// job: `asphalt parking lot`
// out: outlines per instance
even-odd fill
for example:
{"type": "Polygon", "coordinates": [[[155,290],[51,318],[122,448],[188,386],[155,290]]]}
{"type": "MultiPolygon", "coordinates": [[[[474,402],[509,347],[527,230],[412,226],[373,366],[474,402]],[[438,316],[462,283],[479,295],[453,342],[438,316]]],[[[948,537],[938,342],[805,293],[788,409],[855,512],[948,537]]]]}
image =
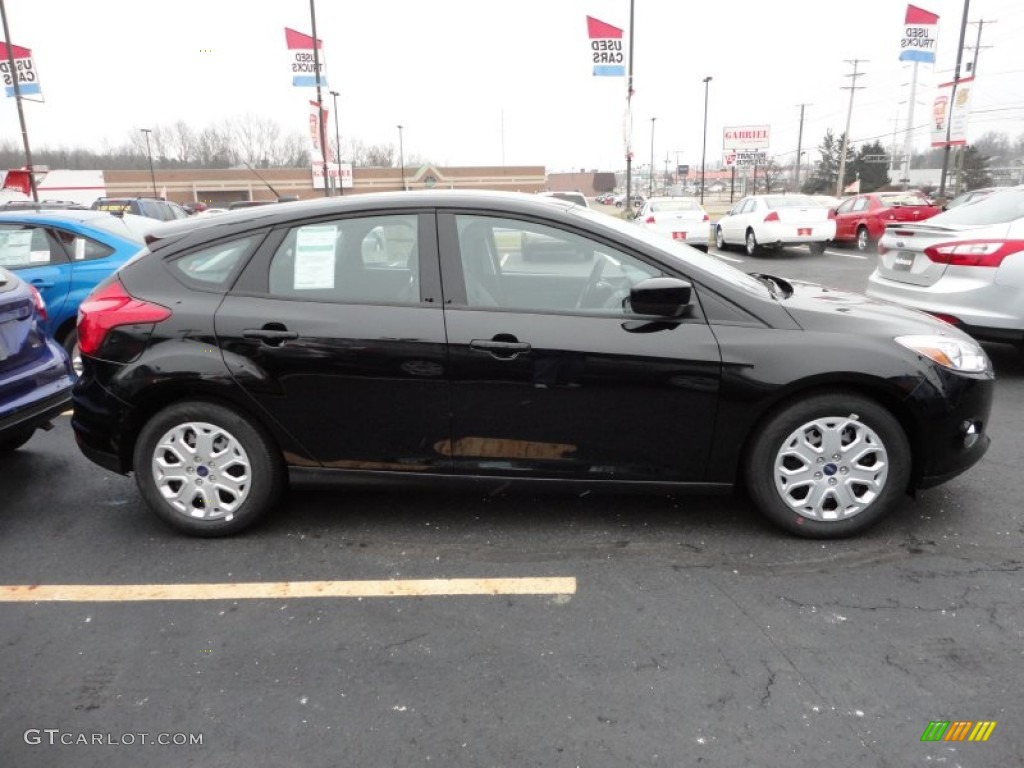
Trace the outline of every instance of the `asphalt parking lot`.
{"type": "MultiPolygon", "coordinates": [[[[1024,682],[1024,527],[1018,494],[1024,445],[1024,358],[1007,345],[988,345],[998,376],[989,455],[967,474],[906,501],[901,511],[856,540],[823,543],[790,538],[761,520],[743,496],[687,497],[460,492],[294,491],[276,515],[250,533],[226,540],[194,540],[170,532],[144,506],[132,480],[101,471],[77,453],[66,418],[0,463],[0,686],[0,766],[409,766],[823,766],[1010,766],[1024,763],[1021,693],[1024,682]],[[996,721],[988,742],[920,741],[930,721],[996,721]]],[[[755,260],[738,252],[712,253],[739,268],[861,291],[874,263],[851,250],[831,249],[820,257],[795,247],[755,260]]]]}

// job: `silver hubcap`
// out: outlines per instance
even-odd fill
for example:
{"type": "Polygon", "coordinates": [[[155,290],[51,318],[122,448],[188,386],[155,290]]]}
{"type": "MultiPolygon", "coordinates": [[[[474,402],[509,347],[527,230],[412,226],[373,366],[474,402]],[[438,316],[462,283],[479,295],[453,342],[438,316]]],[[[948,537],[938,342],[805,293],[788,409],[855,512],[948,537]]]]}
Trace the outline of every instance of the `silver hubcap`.
{"type": "Polygon", "coordinates": [[[724,238],[720,229],[716,231],[716,245],[720,250],[724,245],[724,238]]]}
{"type": "Polygon", "coordinates": [[[175,426],[160,438],[153,453],[151,469],[156,486],[167,503],[176,511],[191,518],[210,520],[230,520],[249,494],[251,485],[251,464],[245,451],[237,439],[221,427],[204,422],[191,422],[175,426]]]}
{"type": "Polygon", "coordinates": [[[858,235],[858,239],[857,243],[860,250],[864,250],[867,248],[868,240],[868,236],[866,230],[861,230],[858,235]]]}
{"type": "Polygon", "coordinates": [[[782,500],[800,516],[819,521],[836,521],[850,518],[866,509],[882,492],[887,478],[888,464],[886,449],[877,434],[852,416],[828,416],[806,423],[792,432],[783,443],[775,458],[774,471],[775,486],[782,500]]]}
{"type": "Polygon", "coordinates": [[[756,242],[755,235],[751,232],[747,234],[746,243],[748,253],[753,254],[756,248],[756,242]]]}

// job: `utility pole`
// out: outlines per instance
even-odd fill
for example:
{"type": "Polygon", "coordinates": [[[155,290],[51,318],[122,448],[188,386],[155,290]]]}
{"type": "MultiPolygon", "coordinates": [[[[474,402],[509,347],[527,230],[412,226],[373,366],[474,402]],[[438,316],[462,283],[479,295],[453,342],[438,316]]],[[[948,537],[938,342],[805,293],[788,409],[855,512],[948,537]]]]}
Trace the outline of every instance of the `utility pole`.
{"type": "Polygon", "coordinates": [[[980,49],[994,47],[989,45],[983,46],[981,44],[982,31],[985,24],[990,24],[997,23],[997,20],[991,20],[981,19],[975,22],[969,22],[969,24],[978,26],[976,46],[966,46],[966,50],[974,50],[972,63],[969,66],[969,72],[971,76],[976,76],[978,57],[980,49]]]}
{"type": "Polygon", "coordinates": [[[794,192],[798,193],[800,189],[800,177],[802,149],[802,137],[805,109],[809,104],[802,103],[798,105],[800,108],[800,119],[798,137],[798,143],[796,157],[794,179],[794,192]]]}
{"type": "Polygon", "coordinates": [[[853,65],[853,73],[844,76],[851,78],[851,85],[840,88],[850,90],[850,95],[846,125],[841,148],[840,164],[836,190],[836,197],[841,197],[842,193],[848,146],[854,96],[856,90],[864,88],[856,84],[858,78],[865,74],[857,71],[860,63],[867,63],[868,60],[853,59],[844,61],[853,65]]]}
{"type": "Polygon", "coordinates": [[[324,197],[330,196],[330,189],[327,157],[328,153],[326,139],[326,129],[323,117],[323,101],[322,97],[319,46],[320,42],[317,36],[315,8],[315,0],[310,0],[311,25],[312,29],[314,62],[316,89],[317,113],[318,133],[320,145],[324,184],[324,197]]]}
{"type": "Polygon", "coordinates": [[[34,202],[39,202],[38,192],[29,140],[23,108],[21,92],[14,60],[13,47],[9,30],[5,6],[3,0],[0,0],[0,16],[2,16],[2,22],[7,52],[7,62],[17,105],[17,109],[19,117],[27,168],[32,196],[34,202]]]}
{"type": "Polygon", "coordinates": [[[964,4],[954,73],[954,77],[949,99],[949,109],[946,121],[946,131],[945,144],[943,152],[943,162],[940,180],[939,196],[944,198],[946,187],[946,178],[949,165],[949,161],[953,107],[956,97],[957,85],[960,79],[961,66],[969,11],[969,0],[964,0],[964,4]]]}
{"type": "Polygon", "coordinates": [[[626,186],[625,209],[627,214],[632,211],[632,191],[631,187],[632,181],[632,125],[631,100],[633,93],[633,62],[634,40],[634,20],[635,0],[630,0],[629,45],[627,83],[626,124],[625,128],[626,138],[626,186]]]}

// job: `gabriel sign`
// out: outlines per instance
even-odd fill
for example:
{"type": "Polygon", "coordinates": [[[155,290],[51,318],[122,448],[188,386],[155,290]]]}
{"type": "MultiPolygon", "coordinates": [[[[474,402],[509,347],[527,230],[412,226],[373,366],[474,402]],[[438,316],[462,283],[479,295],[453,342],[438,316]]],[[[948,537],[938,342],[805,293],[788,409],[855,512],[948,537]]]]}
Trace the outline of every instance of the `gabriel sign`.
{"type": "Polygon", "coordinates": [[[730,150],[759,149],[768,149],[769,143],[770,125],[749,125],[743,126],[725,127],[723,135],[723,149],[730,150]]]}

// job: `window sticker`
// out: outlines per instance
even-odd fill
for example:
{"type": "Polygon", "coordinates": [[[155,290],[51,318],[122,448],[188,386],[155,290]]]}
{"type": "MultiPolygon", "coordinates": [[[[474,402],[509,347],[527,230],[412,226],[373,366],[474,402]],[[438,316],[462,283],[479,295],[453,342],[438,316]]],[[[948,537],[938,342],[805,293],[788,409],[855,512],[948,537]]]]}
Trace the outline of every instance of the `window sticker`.
{"type": "Polygon", "coordinates": [[[303,226],[296,232],[296,247],[293,284],[294,290],[329,290],[334,288],[335,264],[335,247],[337,239],[337,227],[334,225],[303,226]]]}
{"type": "MultiPolygon", "coordinates": [[[[32,263],[38,263],[34,253],[31,249],[32,234],[31,230],[14,231],[0,232],[0,265],[8,267],[15,267],[26,266],[32,263]]],[[[49,253],[45,252],[44,263],[49,261],[49,253]]]]}

